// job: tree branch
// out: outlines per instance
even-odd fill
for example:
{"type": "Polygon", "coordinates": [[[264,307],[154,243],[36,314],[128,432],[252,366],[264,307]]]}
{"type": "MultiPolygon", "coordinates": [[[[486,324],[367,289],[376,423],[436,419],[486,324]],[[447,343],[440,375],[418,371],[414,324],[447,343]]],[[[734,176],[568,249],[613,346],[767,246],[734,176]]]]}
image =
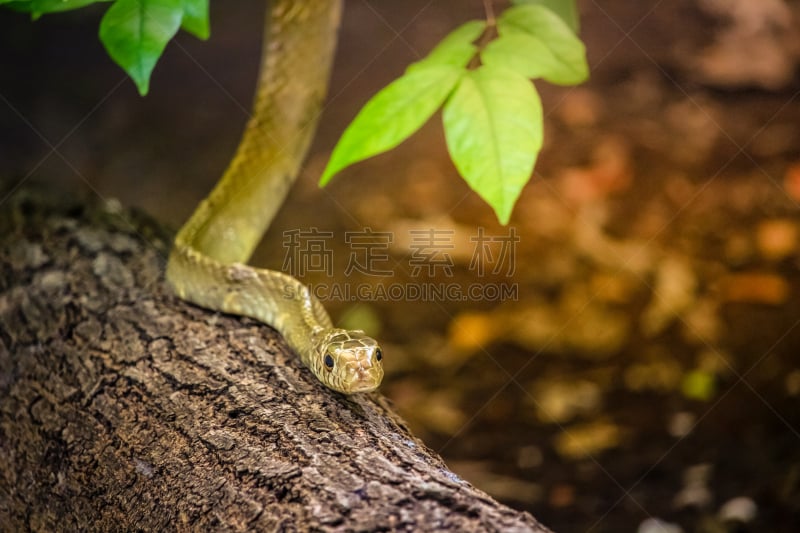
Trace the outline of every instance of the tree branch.
{"type": "Polygon", "coordinates": [[[179,301],[163,286],[162,273],[170,238],[154,223],[140,216],[111,207],[50,205],[28,192],[3,205],[0,220],[0,520],[10,530],[244,530],[322,529],[345,530],[448,530],[547,531],[529,515],[506,508],[447,470],[441,459],[413,436],[380,395],[341,396],[320,386],[272,329],[248,319],[214,314],[179,301]]]}

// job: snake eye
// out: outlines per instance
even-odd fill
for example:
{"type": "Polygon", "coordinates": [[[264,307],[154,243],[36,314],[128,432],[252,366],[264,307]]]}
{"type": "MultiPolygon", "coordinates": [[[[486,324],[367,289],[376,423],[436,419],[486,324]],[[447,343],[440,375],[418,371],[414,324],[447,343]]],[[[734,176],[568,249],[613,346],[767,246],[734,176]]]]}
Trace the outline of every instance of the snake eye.
{"type": "Polygon", "coordinates": [[[328,370],[332,370],[334,366],[334,360],[332,356],[328,353],[327,353],[324,358],[324,363],[326,367],[328,370]]]}
{"type": "Polygon", "coordinates": [[[375,352],[375,354],[376,360],[380,362],[382,359],[382,352],[380,348],[377,348],[375,352]]]}

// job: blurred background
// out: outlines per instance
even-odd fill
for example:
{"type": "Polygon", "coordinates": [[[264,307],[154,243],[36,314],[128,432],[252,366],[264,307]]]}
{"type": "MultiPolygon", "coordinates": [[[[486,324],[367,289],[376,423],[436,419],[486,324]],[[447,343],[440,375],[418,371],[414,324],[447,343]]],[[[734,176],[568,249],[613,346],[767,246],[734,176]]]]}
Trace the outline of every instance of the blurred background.
{"type": "MultiPolygon", "coordinates": [[[[363,327],[378,336],[385,348],[387,376],[383,390],[412,427],[460,475],[502,501],[528,511],[557,531],[795,531],[800,521],[800,153],[799,2],[779,0],[580,1],[581,35],[587,46],[592,80],[574,89],[538,83],[545,109],[545,148],[507,228],[498,225],[491,210],[459,178],[447,156],[438,116],[397,150],[350,168],[322,191],[315,184],[339,135],[363,103],[461,22],[484,16],[479,0],[347,0],[329,99],[306,168],[253,260],[256,265],[280,269],[288,260],[287,233],[320,230],[331,269],[307,268],[303,280],[321,287],[367,286],[376,289],[398,283],[511,288],[511,296],[498,301],[485,289],[468,297],[326,299],[326,304],[339,324],[363,327]],[[391,235],[374,276],[351,267],[358,249],[345,235],[367,229],[391,235]]],[[[80,198],[116,199],[177,229],[218,179],[232,154],[248,115],[260,50],[264,3],[212,1],[212,37],[205,43],[183,34],[167,47],[145,99],[107,56],[96,36],[104,5],[30,21],[25,16],[0,9],[0,200],[34,183],[80,198]]]]}

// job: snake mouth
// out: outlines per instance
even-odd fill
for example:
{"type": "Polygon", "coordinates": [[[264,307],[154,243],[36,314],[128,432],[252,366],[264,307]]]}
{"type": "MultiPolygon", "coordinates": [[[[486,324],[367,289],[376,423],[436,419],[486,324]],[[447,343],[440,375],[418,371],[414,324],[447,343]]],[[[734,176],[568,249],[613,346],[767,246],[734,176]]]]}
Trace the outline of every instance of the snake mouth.
{"type": "Polygon", "coordinates": [[[371,392],[377,390],[379,384],[371,380],[364,380],[366,381],[354,383],[349,392],[356,393],[362,393],[371,392]]]}
{"type": "Polygon", "coordinates": [[[382,373],[377,374],[374,368],[360,368],[354,369],[353,375],[349,388],[350,393],[364,392],[370,392],[376,390],[381,383],[382,373]]]}

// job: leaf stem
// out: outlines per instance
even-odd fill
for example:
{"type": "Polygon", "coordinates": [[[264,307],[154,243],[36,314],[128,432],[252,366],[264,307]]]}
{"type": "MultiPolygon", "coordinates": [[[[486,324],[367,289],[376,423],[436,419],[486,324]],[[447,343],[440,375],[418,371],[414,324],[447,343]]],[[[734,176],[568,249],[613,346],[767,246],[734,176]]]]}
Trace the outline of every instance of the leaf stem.
{"type": "Polygon", "coordinates": [[[477,49],[475,56],[470,61],[467,66],[467,69],[472,70],[477,68],[481,65],[480,56],[481,52],[491,40],[497,37],[496,19],[494,13],[493,0],[483,0],[486,17],[486,26],[480,37],[473,42],[477,49]]]}
{"type": "Polygon", "coordinates": [[[493,0],[483,0],[484,7],[486,15],[487,26],[491,27],[495,26],[496,22],[493,5],[493,0]]]}

